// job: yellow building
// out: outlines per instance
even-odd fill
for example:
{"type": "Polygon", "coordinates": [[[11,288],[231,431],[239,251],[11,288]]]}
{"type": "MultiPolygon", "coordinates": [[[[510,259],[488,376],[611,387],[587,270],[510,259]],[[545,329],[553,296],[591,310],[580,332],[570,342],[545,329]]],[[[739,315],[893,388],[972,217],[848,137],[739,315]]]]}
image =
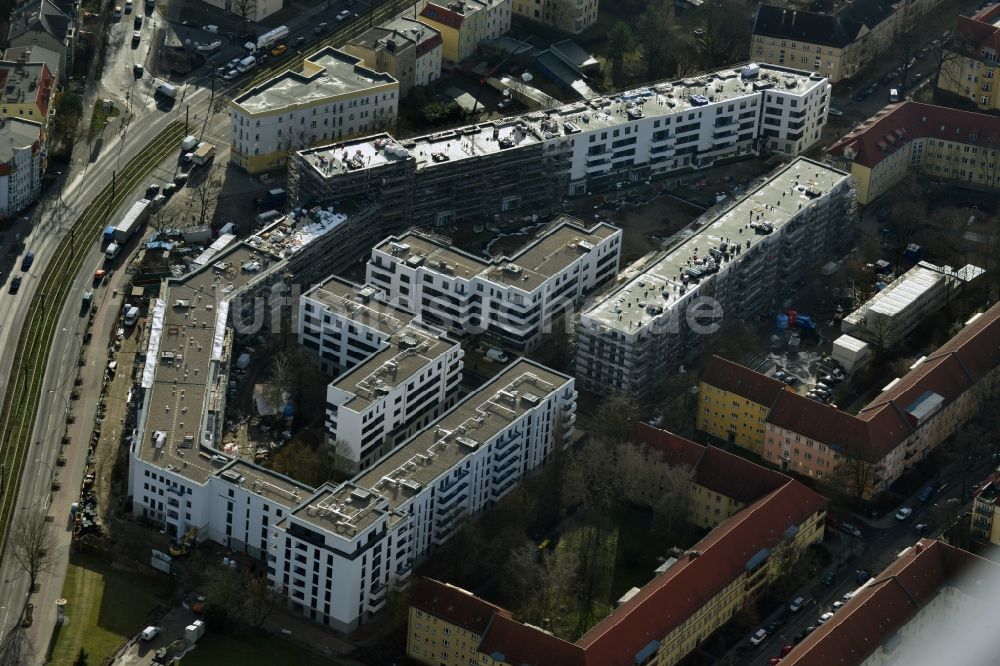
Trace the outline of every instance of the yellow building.
{"type": "Polygon", "coordinates": [[[478,46],[482,42],[499,38],[510,31],[512,0],[459,0],[445,4],[428,1],[420,13],[417,20],[439,31],[443,44],[442,58],[448,62],[457,63],[474,54],[478,46]]]}
{"type": "Polygon", "coordinates": [[[696,444],[667,432],[642,425],[635,438],[672,465],[685,465],[694,470],[692,520],[714,529],[686,553],[665,563],[655,578],[573,644],[514,619],[510,613],[454,587],[426,579],[418,582],[411,600],[408,656],[426,664],[504,666],[543,664],[555,666],[603,666],[628,663],[668,666],[679,663],[709,636],[752,602],[756,594],[792,566],[804,549],[822,539],[827,501],[797,481],[721,450],[696,444]]]}
{"type": "Polygon", "coordinates": [[[898,183],[913,169],[935,180],[947,180],[978,189],[995,190],[1000,187],[1000,120],[995,116],[909,101],[888,106],[847,134],[830,148],[830,154],[841,160],[839,166],[852,174],[858,194],[859,203],[868,204],[898,183]]]}
{"type": "Polygon", "coordinates": [[[1000,521],[996,515],[997,506],[1000,505],[1000,469],[998,472],[993,474],[976,494],[973,506],[971,525],[971,533],[979,542],[1000,545],[1000,521]]]}
{"type": "Polygon", "coordinates": [[[328,46],[308,57],[303,63],[301,72],[287,71],[253,88],[232,100],[230,106],[232,141],[231,161],[252,174],[281,167],[292,151],[353,136],[378,132],[394,125],[398,110],[399,84],[392,76],[362,67],[361,59],[328,46]]]}
{"type": "Polygon", "coordinates": [[[890,47],[895,36],[911,18],[904,11],[904,3],[892,3],[885,0],[859,0],[841,5],[831,12],[804,11],[764,4],[757,6],[751,40],[751,58],[757,62],[786,66],[795,69],[815,71],[829,78],[832,83],[854,76],[878,55],[890,47]]]}
{"type": "Polygon", "coordinates": [[[761,455],[765,436],[765,420],[770,409],[779,395],[787,387],[783,382],[713,355],[709,360],[703,373],[699,388],[699,402],[696,427],[700,430],[720,440],[732,443],[761,455]]]}
{"type": "Polygon", "coordinates": [[[964,97],[983,111],[1000,109],[1000,97],[997,93],[997,77],[1000,67],[997,60],[1000,47],[1000,5],[991,5],[970,17],[959,17],[953,36],[943,47],[941,70],[937,82],[937,88],[964,97]]]}

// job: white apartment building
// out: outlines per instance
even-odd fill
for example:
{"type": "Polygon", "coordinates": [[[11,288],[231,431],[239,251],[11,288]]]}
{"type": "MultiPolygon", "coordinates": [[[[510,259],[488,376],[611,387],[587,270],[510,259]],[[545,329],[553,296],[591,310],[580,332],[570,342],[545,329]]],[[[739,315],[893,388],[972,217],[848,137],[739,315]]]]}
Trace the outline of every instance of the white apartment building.
{"type": "Polygon", "coordinates": [[[324,365],[332,371],[341,373],[327,388],[326,432],[330,443],[335,446],[342,465],[351,470],[366,469],[401,441],[421,429],[453,404],[461,377],[463,350],[457,342],[447,338],[443,331],[423,324],[404,313],[396,313],[371,301],[372,290],[331,276],[301,297],[299,308],[299,342],[317,352],[324,365]]]}
{"type": "Polygon", "coordinates": [[[45,163],[45,148],[43,142],[41,123],[17,118],[0,119],[0,215],[4,218],[17,214],[37,199],[40,193],[41,181],[45,163]]]}
{"type": "Polygon", "coordinates": [[[394,125],[398,109],[399,84],[392,76],[363,67],[359,58],[328,46],[309,56],[303,63],[301,72],[287,71],[247,91],[229,102],[232,138],[232,161],[250,173],[257,173],[282,166],[292,152],[315,144],[389,128],[394,125]]]}
{"type": "Polygon", "coordinates": [[[856,201],[850,175],[811,160],[798,158],[771,175],[722,212],[698,220],[691,228],[696,229],[643,271],[603,295],[581,313],[576,330],[576,377],[582,387],[601,394],[611,391],[650,395],[667,374],[690,362],[710,339],[721,319],[751,319],[777,310],[784,294],[794,289],[803,271],[811,270],[823,257],[833,254],[852,236],[848,229],[856,222],[856,201]]]}
{"type": "Polygon", "coordinates": [[[439,226],[521,214],[522,209],[559,211],[564,197],[712,166],[717,161],[761,154],[762,149],[795,156],[818,142],[829,109],[830,85],[824,77],[789,69],[751,64],[740,69],[728,69],[627,91],[613,95],[398,141],[386,134],[345,141],[298,152],[290,161],[289,188],[296,200],[316,203],[353,197],[385,203],[380,214],[402,226],[439,226]]]}
{"type": "Polygon", "coordinates": [[[520,358],[426,429],[378,462],[372,469],[339,486],[326,485],[285,516],[271,535],[268,570],[275,587],[285,591],[292,609],[340,631],[348,631],[384,606],[389,589],[408,580],[413,567],[450,539],[465,518],[486,509],[515,487],[526,473],[545,462],[555,447],[567,443],[575,420],[574,379],[520,358]]]}
{"type": "Polygon", "coordinates": [[[578,34],[595,23],[597,19],[598,9],[598,0],[513,0],[513,9],[515,14],[539,22],[547,24],[569,33],[578,34]]]}
{"type": "Polygon", "coordinates": [[[602,222],[586,228],[580,220],[560,215],[543,233],[514,254],[487,260],[455,248],[445,238],[413,231],[388,239],[374,248],[366,270],[366,282],[380,291],[375,297],[461,336],[481,333],[514,350],[523,351],[535,348],[560,317],[573,314],[585,295],[617,274],[621,250],[621,230],[602,222]]]}
{"type": "Polygon", "coordinates": [[[247,20],[256,23],[279,11],[283,8],[283,0],[248,0],[245,2],[237,4],[229,0],[201,0],[205,3],[223,10],[231,12],[238,18],[247,20]]]}
{"type": "Polygon", "coordinates": [[[512,0],[454,0],[447,2],[426,2],[417,18],[440,33],[443,41],[443,60],[453,63],[459,62],[474,54],[480,43],[496,39],[510,32],[512,0]]]}
{"type": "Polygon", "coordinates": [[[946,305],[957,292],[984,272],[981,268],[970,264],[956,270],[949,266],[941,267],[922,261],[881,290],[856,310],[842,320],[842,332],[884,348],[894,345],[900,341],[927,317],[946,305]]]}

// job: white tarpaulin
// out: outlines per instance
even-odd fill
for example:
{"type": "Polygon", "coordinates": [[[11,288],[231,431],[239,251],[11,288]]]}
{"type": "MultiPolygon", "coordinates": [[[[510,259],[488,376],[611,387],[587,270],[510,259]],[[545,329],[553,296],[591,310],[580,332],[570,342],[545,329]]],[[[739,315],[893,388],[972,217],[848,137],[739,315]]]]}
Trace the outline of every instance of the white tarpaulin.
{"type": "Polygon", "coordinates": [[[224,234],[219,236],[213,243],[196,258],[192,263],[196,266],[204,266],[209,265],[214,257],[222,250],[235,240],[236,236],[233,234],[224,234]]]}
{"type": "Polygon", "coordinates": [[[158,350],[161,339],[165,315],[166,303],[163,299],[155,299],[153,310],[150,320],[150,337],[143,371],[141,384],[142,388],[148,389],[152,387],[158,358],[158,350]]]}
{"type": "Polygon", "coordinates": [[[229,304],[229,300],[220,300],[216,309],[216,318],[213,341],[211,360],[216,361],[221,360],[225,337],[226,333],[229,304]]]}

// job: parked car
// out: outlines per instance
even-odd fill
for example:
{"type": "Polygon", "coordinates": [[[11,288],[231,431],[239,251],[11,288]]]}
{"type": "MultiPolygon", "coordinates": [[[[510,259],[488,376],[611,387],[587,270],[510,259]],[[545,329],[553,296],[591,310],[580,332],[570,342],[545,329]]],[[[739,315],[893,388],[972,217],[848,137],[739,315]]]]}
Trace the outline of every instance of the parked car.
{"type": "Polygon", "coordinates": [[[142,78],[144,75],[144,69],[143,65],[137,63],[133,67],[133,73],[135,78],[138,79],[142,78]]]}
{"type": "Polygon", "coordinates": [[[326,32],[328,26],[328,22],[322,22],[313,28],[313,34],[320,35],[326,32]]]}
{"type": "Polygon", "coordinates": [[[792,613],[796,613],[804,606],[806,602],[805,598],[800,596],[795,598],[789,605],[789,609],[792,613]]]}
{"type": "Polygon", "coordinates": [[[871,578],[871,574],[868,570],[863,569],[856,571],[855,580],[859,585],[865,583],[871,578]]]}
{"type": "Polygon", "coordinates": [[[822,625],[833,617],[834,613],[832,612],[827,612],[820,615],[817,621],[817,624],[822,625]]]}
{"type": "Polygon", "coordinates": [[[150,625],[145,628],[140,635],[143,641],[149,641],[156,637],[159,634],[160,628],[153,625],[150,625]]]}
{"type": "Polygon", "coordinates": [[[32,251],[28,251],[24,256],[22,260],[21,267],[21,271],[28,271],[32,265],[34,260],[34,255],[32,251]]]}
{"type": "Polygon", "coordinates": [[[758,645],[765,640],[769,633],[762,628],[753,633],[749,640],[752,645],[758,645]]]}
{"type": "Polygon", "coordinates": [[[271,54],[276,57],[283,55],[287,50],[287,46],[284,44],[279,44],[272,49],[271,54]]]}
{"type": "Polygon", "coordinates": [[[302,46],[306,40],[304,36],[299,36],[292,40],[292,44],[293,48],[296,48],[302,46]]]}
{"type": "Polygon", "coordinates": [[[351,16],[351,12],[347,10],[341,10],[336,16],[336,21],[341,22],[347,19],[351,16]]]}
{"type": "Polygon", "coordinates": [[[828,115],[832,117],[843,117],[844,113],[840,110],[832,107],[828,109],[828,115]]]}
{"type": "Polygon", "coordinates": [[[843,531],[857,538],[861,538],[862,534],[861,530],[849,523],[841,523],[840,528],[843,531]]]}
{"type": "Polygon", "coordinates": [[[164,185],[162,189],[162,194],[168,198],[174,194],[178,188],[177,184],[171,182],[164,185]]]}
{"type": "Polygon", "coordinates": [[[221,77],[226,81],[231,81],[238,77],[239,73],[235,70],[230,70],[225,74],[221,77]]]}
{"type": "Polygon", "coordinates": [[[9,290],[10,294],[17,294],[19,290],[22,283],[22,276],[19,275],[12,278],[9,290]]]}
{"type": "Polygon", "coordinates": [[[909,507],[902,507],[897,511],[895,515],[896,519],[900,521],[904,521],[909,518],[912,513],[913,513],[913,509],[909,507]]]}
{"type": "Polygon", "coordinates": [[[913,531],[914,536],[921,536],[927,532],[929,527],[927,523],[919,523],[914,526],[913,531]]]}
{"type": "Polygon", "coordinates": [[[845,601],[837,601],[832,604],[832,606],[831,611],[835,613],[839,610],[845,605],[845,601]]]}
{"type": "Polygon", "coordinates": [[[160,191],[160,186],[154,183],[149,185],[146,189],[146,198],[150,198],[156,196],[160,191]]]}
{"type": "Polygon", "coordinates": [[[823,585],[828,587],[832,586],[835,579],[835,574],[833,571],[829,571],[822,576],[821,581],[823,585]]]}

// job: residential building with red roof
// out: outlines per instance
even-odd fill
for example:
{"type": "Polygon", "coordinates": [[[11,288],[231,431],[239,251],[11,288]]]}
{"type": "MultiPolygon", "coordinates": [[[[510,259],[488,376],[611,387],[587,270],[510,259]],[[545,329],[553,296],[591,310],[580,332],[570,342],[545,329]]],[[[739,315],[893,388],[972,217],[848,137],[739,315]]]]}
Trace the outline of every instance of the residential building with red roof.
{"type": "Polygon", "coordinates": [[[699,400],[697,418],[697,428],[722,441],[727,441],[762,455],[766,416],[781,393],[789,389],[784,382],[718,356],[713,356],[707,361],[699,386],[699,400]]]}
{"type": "Polygon", "coordinates": [[[422,580],[412,598],[408,655],[425,664],[512,666],[628,666],[654,663],[660,666],[675,665],[715,631],[732,619],[761,588],[772,582],[805,547],[822,539],[827,503],[823,497],[785,475],[711,447],[706,447],[642,424],[635,432],[635,441],[661,453],[669,463],[689,465],[694,471],[694,485],[743,503],[730,515],[719,514],[708,535],[682,556],[668,560],[651,581],[573,644],[540,629],[519,622],[507,611],[483,602],[480,606],[458,595],[457,589],[435,581],[422,580]],[[481,638],[475,650],[460,647],[449,637],[461,635],[464,647],[470,643],[454,626],[481,638]],[[482,615],[492,608],[493,616],[485,622],[482,615]]]}
{"type": "MultiPolygon", "coordinates": [[[[780,391],[765,418],[762,455],[765,462],[827,482],[839,471],[837,483],[852,485],[848,490],[866,498],[877,495],[949,437],[963,424],[982,410],[996,386],[1000,367],[1000,304],[973,316],[955,336],[938,349],[914,364],[906,375],[891,382],[855,416],[789,391],[780,391]]],[[[720,379],[709,373],[705,380],[717,381],[734,392],[738,399],[761,399],[752,382],[735,383],[731,377],[720,379]]],[[[742,375],[744,370],[732,364],[732,375],[742,375]]],[[[749,450],[756,451],[756,446],[745,446],[749,450]]]]}
{"type": "Polygon", "coordinates": [[[997,564],[937,540],[922,539],[902,552],[886,569],[862,586],[846,604],[780,661],[782,666],[841,666],[889,664],[924,664],[941,663],[996,664],[996,603],[1000,590],[1000,568],[997,564]]]}
{"type": "Polygon", "coordinates": [[[473,55],[480,43],[498,38],[509,32],[511,23],[512,0],[455,0],[447,2],[427,2],[416,19],[440,33],[443,46],[442,56],[446,62],[457,63],[473,55]]]}
{"type": "Polygon", "coordinates": [[[959,16],[953,34],[943,47],[941,70],[937,83],[938,89],[952,93],[970,101],[982,110],[987,111],[1000,109],[1000,96],[997,92],[998,53],[1000,53],[1000,5],[993,4],[979,10],[971,16],[959,16]]]}
{"type": "Polygon", "coordinates": [[[911,101],[888,105],[832,145],[828,152],[837,159],[840,167],[852,173],[860,204],[869,203],[898,183],[914,168],[934,179],[952,181],[972,187],[991,190],[1000,189],[1000,172],[996,169],[1000,155],[1000,117],[911,101]]]}
{"type": "Polygon", "coordinates": [[[971,520],[971,532],[973,537],[982,544],[989,544],[1000,545],[1000,518],[997,514],[997,509],[1000,505],[1000,468],[989,476],[975,494],[971,520]]]}

